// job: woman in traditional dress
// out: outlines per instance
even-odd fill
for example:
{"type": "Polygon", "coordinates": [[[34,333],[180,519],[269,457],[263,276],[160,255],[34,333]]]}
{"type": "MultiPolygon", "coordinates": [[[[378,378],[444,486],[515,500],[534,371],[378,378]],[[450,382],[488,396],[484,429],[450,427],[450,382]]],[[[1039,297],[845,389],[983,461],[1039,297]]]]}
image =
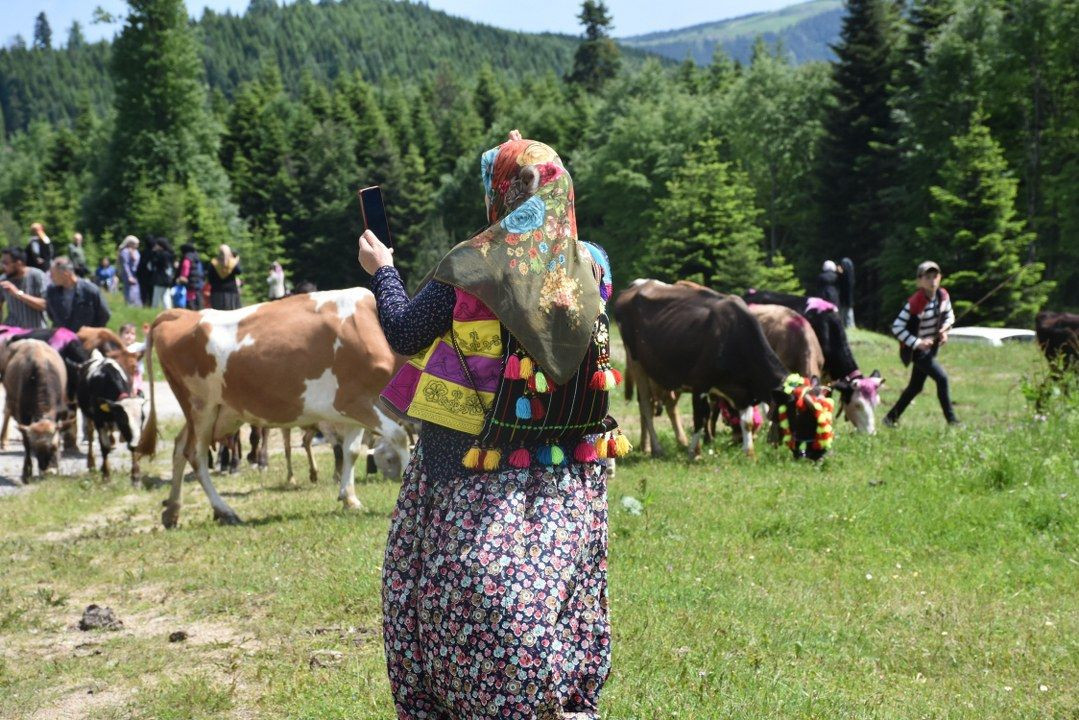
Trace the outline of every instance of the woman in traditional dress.
{"type": "Polygon", "coordinates": [[[238,277],[242,272],[238,255],[234,254],[228,245],[222,243],[219,247],[218,255],[211,260],[213,272],[208,273],[207,281],[210,288],[210,308],[217,310],[230,310],[239,309],[242,305],[239,289],[238,277]]]}
{"type": "Polygon", "coordinates": [[[142,305],[137,274],[140,263],[139,239],[132,235],[128,235],[123,240],[118,249],[118,270],[125,301],[130,305],[142,305]]]}
{"type": "Polygon", "coordinates": [[[360,239],[360,262],[373,277],[380,321],[392,348],[411,357],[384,392],[385,402],[423,425],[391,522],[383,574],[384,636],[390,682],[400,720],[457,720],[461,718],[598,718],[598,697],[609,670],[610,646],[606,576],[607,532],[606,473],[602,458],[629,450],[606,413],[607,393],[621,378],[609,365],[603,301],[610,293],[610,269],[602,250],[577,241],[571,180],[554,150],[512,132],[507,142],[483,154],[480,164],[491,226],[449,252],[410,301],[387,248],[368,231],[360,239]]]}

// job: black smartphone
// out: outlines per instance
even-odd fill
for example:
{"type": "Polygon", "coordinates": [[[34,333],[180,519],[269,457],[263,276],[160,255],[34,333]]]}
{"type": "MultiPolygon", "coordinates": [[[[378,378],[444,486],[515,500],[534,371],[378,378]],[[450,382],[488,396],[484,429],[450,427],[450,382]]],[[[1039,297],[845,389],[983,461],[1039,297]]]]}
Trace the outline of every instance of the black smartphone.
{"type": "Polygon", "coordinates": [[[371,230],[386,247],[392,247],[392,240],[382,194],[379,186],[372,186],[359,190],[359,196],[365,229],[371,230]]]}

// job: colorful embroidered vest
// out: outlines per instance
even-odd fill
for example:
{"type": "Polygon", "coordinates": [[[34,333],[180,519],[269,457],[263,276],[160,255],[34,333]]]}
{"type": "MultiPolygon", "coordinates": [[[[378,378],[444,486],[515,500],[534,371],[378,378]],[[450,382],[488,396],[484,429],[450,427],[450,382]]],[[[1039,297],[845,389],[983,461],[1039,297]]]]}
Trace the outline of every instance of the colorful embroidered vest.
{"type": "Polygon", "coordinates": [[[424,353],[413,358],[403,366],[383,391],[382,396],[393,408],[412,418],[431,422],[472,435],[479,435],[485,423],[485,409],[491,406],[501,376],[503,349],[500,324],[495,315],[477,298],[457,288],[451,330],[432,344],[424,353]],[[466,374],[454,345],[455,339],[471,374],[471,380],[466,374]]]}
{"type": "Polygon", "coordinates": [[[381,394],[384,400],[399,413],[477,436],[476,444],[461,461],[467,469],[493,471],[502,465],[502,448],[509,450],[508,464],[521,469],[536,463],[553,467],[573,461],[592,462],[629,453],[628,439],[615,431],[617,424],[607,414],[607,395],[622,379],[609,362],[609,328],[605,314],[597,319],[593,340],[580,369],[564,386],[554,386],[480,300],[457,288],[451,330],[402,367],[381,394]],[[584,435],[599,435],[591,441],[584,435]],[[576,444],[575,450],[564,443],[576,444]]]}

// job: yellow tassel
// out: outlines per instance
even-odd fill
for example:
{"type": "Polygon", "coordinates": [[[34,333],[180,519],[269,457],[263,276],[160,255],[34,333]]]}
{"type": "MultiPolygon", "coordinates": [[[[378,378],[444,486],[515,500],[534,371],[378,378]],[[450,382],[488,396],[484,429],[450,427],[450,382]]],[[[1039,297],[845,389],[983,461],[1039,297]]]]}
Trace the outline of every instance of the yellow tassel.
{"type": "Polygon", "coordinates": [[[534,364],[531,358],[527,357],[523,357],[520,362],[520,379],[527,379],[533,376],[534,369],[534,364]]]}
{"type": "Polygon", "coordinates": [[[616,439],[616,457],[624,457],[628,455],[632,448],[627,438],[623,435],[619,434],[616,439]]]}
{"type": "Polygon", "coordinates": [[[501,458],[500,452],[496,450],[489,450],[484,454],[483,461],[483,469],[486,471],[493,471],[499,468],[501,458]]]}
{"type": "Polygon", "coordinates": [[[471,447],[466,453],[462,461],[463,466],[467,469],[479,469],[481,464],[481,450],[477,447],[471,447]]]}
{"type": "Polygon", "coordinates": [[[602,435],[597,438],[595,442],[595,449],[598,458],[603,459],[608,458],[607,447],[607,439],[602,435]]]}

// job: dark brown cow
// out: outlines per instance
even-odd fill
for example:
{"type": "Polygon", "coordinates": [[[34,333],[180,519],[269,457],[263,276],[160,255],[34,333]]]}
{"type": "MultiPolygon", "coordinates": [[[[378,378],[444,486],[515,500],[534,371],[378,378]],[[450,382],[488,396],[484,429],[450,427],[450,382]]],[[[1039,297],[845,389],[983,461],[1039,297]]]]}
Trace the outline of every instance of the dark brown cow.
{"type": "Polygon", "coordinates": [[[15,419],[23,440],[24,454],[22,479],[25,483],[32,474],[32,456],[37,459],[39,472],[56,471],[60,431],[74,422],[74,418],[68,418],[66,393],[67,373],[64,362],[57,351],[44,342],[37,340],[23,340],[13,345],[8,355],[3,381],[6,394],[6,411],[15,419]]]}
{"type": "Polygon", "coordinates": [[[179,517],[183,471],[189,462],[195,469],[219,522],[236,523],[240,519],[218,494],[209,476],[208,451],[210,443],[236,432],[243,423],[272,427],[305,427],[325,422],[343,437],[344,463],[338,498],[349,508],[361,507],[354,488],[355,445],[361,445],[365,430],[381,433],[383,443],[375,450],[375,461],[384,474],[399,477],[408,457],[407,432],[378,406],[378,395],[404,359],[392,353],[378,323],[373,294],[363,287],[293,296],[232,311],[167,310],[157,317],[147,337],[147,372],[151,390],[151,415],[138,450],[140,454],[152,454],[156,423],[152,377],[154,347],[167,379],[187,420],[174,447],[172,490],[161,519],[166,527],[174,527],[179,517]]]}
{"type": "MultiPolygon", "coordinates": [[[[620,327],[627,352],[627,365],[633,364],[634,377],[648,376],[664,389],[689,391],[696,395],[717,393],[742,415],[745,427],[752,427],[752,406],[761,402],[788,403],[792,398],[782,391],[788,373],[768,344],[760,325],[740,298],[721,296],[707,289],[665,284],[654,280],[638,281],[618,296],[613,306],[613,314],[620,327]]],[[[654,456],[661,453],[652,421],[652,403],[649,383],[638,382],[638,399],[643,424],[649,436],[654,456]]],[[[749,455],[753,452],[752,433],[744,433],[743,447],[749,455]]],[[[815,388],[814,393],[827,394],[827,388],[815,388]]],[[[799,427],[799,418],[792,418],[792,426],[799,427]]]]}
{"type": "Polygon", "coordinates": [[[1051,364],[1061,362],[1064,369],[1079,366],[1079,314],[1061,312],[1043,311],[1038,313],[1035,320],[1036,339],[1051,364]]]}

